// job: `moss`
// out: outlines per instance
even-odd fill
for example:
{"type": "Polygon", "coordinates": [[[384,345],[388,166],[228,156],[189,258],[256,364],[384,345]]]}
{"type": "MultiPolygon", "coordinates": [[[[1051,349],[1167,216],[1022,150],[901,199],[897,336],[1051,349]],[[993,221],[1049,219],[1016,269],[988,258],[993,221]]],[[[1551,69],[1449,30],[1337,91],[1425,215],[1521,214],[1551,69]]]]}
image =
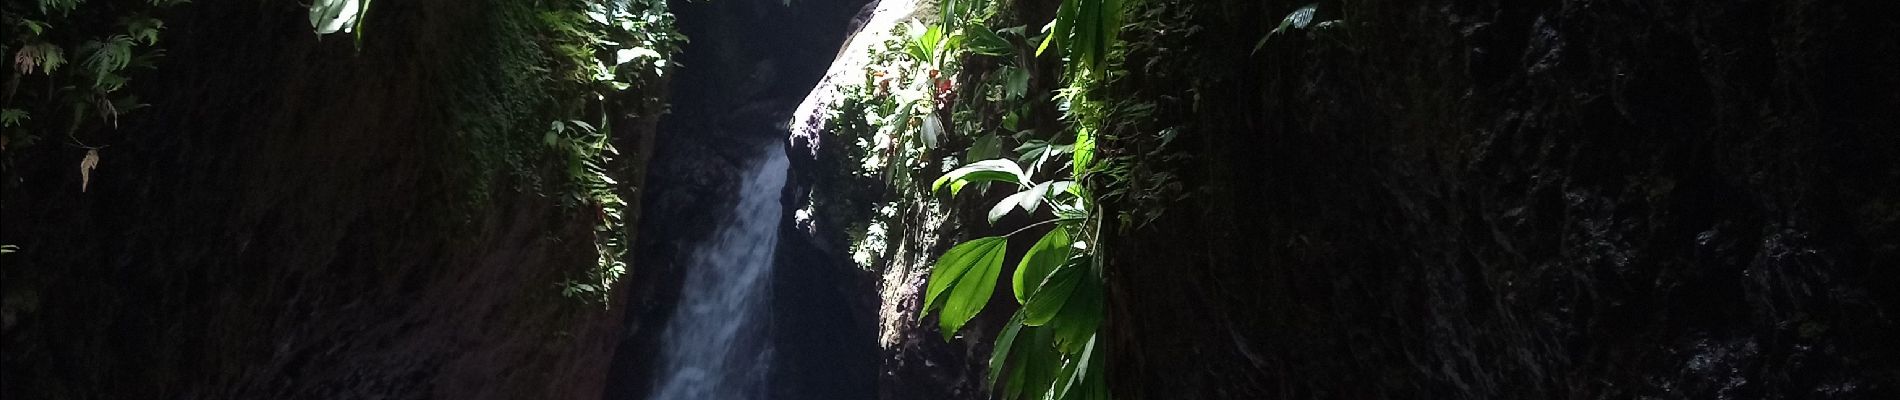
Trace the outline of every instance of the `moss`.
{"type": "Polygon", "coordinates": [[[485,45],[467,47],[462,56],[448,60],[435,86],[448,92],[448,103],[439,108],[453,128],[439,150],[448,162],[442,164],[445,181],[455,190],[443,199],[446,221],[453,227],[464,227],[493,206],[497,183],[505,177],[517,178],[530,187],[534,187],[540,175],[529,161],[532,152],[538,149],[526,128],[535,122],[537,97],[556,95],[537,89],[545,76],[532,73],[548,62],[537,49],[527,25],[535,16],[523,5],[512,2],[497,2],[482,26],[467,30],[466,43],[481,43],[485,45]]]}

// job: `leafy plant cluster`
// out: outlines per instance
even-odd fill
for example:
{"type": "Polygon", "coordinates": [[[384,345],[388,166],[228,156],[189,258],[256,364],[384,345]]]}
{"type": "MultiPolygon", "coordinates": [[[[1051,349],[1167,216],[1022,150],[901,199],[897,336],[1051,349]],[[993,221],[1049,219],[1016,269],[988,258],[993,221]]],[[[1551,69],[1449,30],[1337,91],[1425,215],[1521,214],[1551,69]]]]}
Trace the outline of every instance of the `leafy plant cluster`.
{"type": "MultiPolygon", "coordinates": [[[[614,121],[634,109],[653,109],[660,100],[651,93],[620,94],[658,86],[670,59],[687,39],[674,27],[674,19],[663,0],[541,0],[523,4],[534,17],[529,29],[534,47],[542,50],[541,63],[529,66],[535,89],[550,94],[534,108],[534,120],[545,122],[527,127],[539,135],[542,154],[557,167],[552,174],[560,178],[554,184],[564,209],[592,222],[593,243],[598,257],[590,267],[555,284],[563,296],[605,305],[613,287],[627,271],[625,257],[631,249],[631,228],[627,220],[631,205],[624,199],[632,194],[615,177],[630,175],[617,166],[624,163],[613,141],[614,121]]],[[[316,34],[352,33],[359,46],[364,39],[364,19],[370,10],[371,0],[319,0],[309,5],[310,21],[316,34]]],[[[537,179],[533,179],[535,188],[545,190],[537,179]]]]}
{"type": "MultiPolygon", "coordinates": [[[[914,21],[898,26],[880,47],[872,49],[863,82],[841,88],[846,95],[831,107],[826,129],[850,143],[851,154],[835,163],[850,174],[836,177],[838,181],[883,184],[896,198],[913,199],[928,196],[915,174],[919,171],[941,170],[942,156],[965,149],[976,136],[953,134],[975,130],[969,106],[956,106],[959,97],[957,80],[963,71],[962,59],[972,51],[995,56],[1004,55],[1012,46],[1001,34],[981,25],[958,25],[914,21]]],[[[851,228],[854,258],[863,266],[890,256],[889,239],[908,229],[901,215],[916,211],[902,204],[879,204],[870,206],[873,222],[858,224],[865,219],[857,210],[834,210],[826,215],[841,216],[851,228]]],[[[985,6],[968,8],[964,14],[984,19],[997,11],[985,6]]],[[[839,187],[840,191],[864,192],[860,187],[839,187]]],[[[825,203],[839,203],[842,199],[826,199],[825,203]]]]}
{"type": "MultiPolygon", "coordinates": [[[[993,225],[1018,212],[1035,222],[1014,226],[1009,234],[974,238],[953,246],[933,263],[924,297],[923,317],[935,313],[941,333],[949,340],[989,303],[999,279],[1007,279],[1018,308],[996,338],[990,363],[990,385],[1003,397],[1013,399],[1107,399],[1104,357],[1107,348],[1096,340],[1105,310],[1099,240],[1103,214],[1088,181],[1120,167],[1096,160],[1094,142],[1113,108],[1089,95],[1111,65],[1123,7],[1120,0],[1064,0],[1055,19],[1037,34],[1024,25],[997,29],[989,25],[1006,7],[986,0],[952,0],[939,3],[941,15],[936,23],[911,22],[873,56],[870,70],[858,91],[838,104],[831,129],[856,139],[864,171],[876,171],[904,200],[942,203],[961,194],[1003,188],[1008,194],[987,208],[987,220],[993,225]],[[1052,93],[1031,93],[1031,57],[1053,57],[1062,61],[1065,85],[1052,93]],[[1034,108],[1053,104],[1062,113],[1065,124],[1056,132],[1035,129],[1026,121],[1034,108]],[[911,174],[960,164],[926,185],[911,174]],[[1010,249],[1012,236],[1039,234],[1028,249],[1010,249]],[[844,117],[862,114],[863,123],[844,117]],[[1004,266],[1017,254],[1012,271],[1004,266]],[[981,66],[978,70],[962,70],[967,65],[981,66]]],[[[875,224],[859,243],[885,240],[875,224]]]]}
{"type": "Polygon", "coordinates": [[[660,100],[644,93],[632,104],[618,100],[621,92],[657,87],[667,68],[669,59],[687,39],[675,29],[673,17],[661,1],[568,0],[550,3],[539,15],[537,38],[551,62],[542,72],[551,78],[549,92],[566,94],[549,102],[540,113],[548,122],[541,141],[563,167],[559,174],[567,178],[563,201],[568,209],[580,211],[594,221],[594,242],[598,255],[595,265],[580,275],[557,284],[564,296],[606,304],[613,286],[627,272],[625,258],[631,247],[631,228],[627,220],[631,207],[624,197],[632,195],[614,176],[627,176],[615,167],[621,156],[612,141],[613,123],[625,108],[656,104],[660,100]]]}
{"type": "MultiPolygon", "coordinates": [[[[9,2],[0,7],[0,24],[4,26],[8,38],[0,42],[0,54],[6,55],[6,77],[0,100],[0,151],[34,145],[49,137],[87,153],[86,159],[97,160],[99,150],[109,146],[120,116],[146,106],[126,89],[140,71],[150,70],[164,51],[158,47],[164,23],[158,16],[163,10],[186,3],[190,0],[95,1],[77,0],[39,0],[26,2],[9,2]]],[[[89,174],[91,170],[82,165],[82,173],[89,174]]]]}

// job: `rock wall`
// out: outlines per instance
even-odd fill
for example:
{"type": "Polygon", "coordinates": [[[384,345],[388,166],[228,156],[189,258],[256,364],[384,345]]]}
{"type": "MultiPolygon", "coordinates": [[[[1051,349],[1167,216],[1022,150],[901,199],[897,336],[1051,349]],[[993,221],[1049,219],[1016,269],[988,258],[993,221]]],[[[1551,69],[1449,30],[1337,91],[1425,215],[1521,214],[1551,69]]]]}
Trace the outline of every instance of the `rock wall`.
{"type": "Polygon", "coordinates": [[[1893,314],[1900,300],[1900,122],[1900,24],[1885,1],[1542,1],[1320,2],[1312,28],[1291,30],[1255,47],[1273,23],[1305,2],[1210,0],[1144,3],[1132,11],[1126,76],[1111,84],[1111,98],[1150,102],[1156,116],[1105,135],[1103,153],[1133,159],[1128,195],[1107,200],[1134,223],[1109,238],[1112,381],[1120,398],[1893,398],[1900,388],[1900,328],[1893,314]]]}
{"type": "MultiPolygon", "coordinates": [[[[134,85],[150,108],[122,120],[116,131],[78,133],[109,143],[83,194],[76,168],[82,153],[51,139],[33,148],[11,148],[5,174],[4,242],[22,247],[4,260],[4,398],[442,398],[447,399],[598,398],[619,327],[620,307],[564,298],[556,285],[594,266],[593,211],[561,206],[567,193],[546,193],[532,178],[565,162],[532,157],[548,121],[533,120],[531,107],[549,95],[532,74],[544,57],[526,27],[539,17],[511,1],[442,1],[376,2],[360,51],[348,36],[315,37],[310,30],[305,4],[293,1],[195,2],[166,17],[164,46],[169,49],[155,75],[134,85]]],[[[637,120],[615,136],[624,152],[643,153],[637,120]]]]}

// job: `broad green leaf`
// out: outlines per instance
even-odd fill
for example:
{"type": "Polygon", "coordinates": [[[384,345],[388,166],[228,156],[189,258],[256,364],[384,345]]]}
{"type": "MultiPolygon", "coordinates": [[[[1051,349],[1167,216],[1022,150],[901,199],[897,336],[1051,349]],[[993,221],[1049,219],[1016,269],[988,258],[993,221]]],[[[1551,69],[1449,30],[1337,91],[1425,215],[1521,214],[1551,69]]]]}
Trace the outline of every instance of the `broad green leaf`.
{"type": "MultiPolygon", "coordinates": [[[[1059,350],[1067,354],[1074,354],[1081,344],[1098,330],[1102,318],[1103,300],[1102,286],[1100,280],[1092,274],[1084,272],[1059,313],[1049,324],[1055,331],[1055,341],[1059,350]]],[[[1085,260],[1081,265],[1087,265],[1085,260]]]]}
{"type": "Polygon", "coordinates": [[[1020,333],[1013,347],[1019,352],[1017,356],[1020,363],[1013,372],[1007,395],[1010,399],[1033,398],[1039,399],[1050,391],[1061,363],[1060,355],[1053,348],[1053,333],[1048,329],[1025,327],[1025,332],[1020,333]]]}
{"type": "MultiPolygon", "coordinates": [[[[1100,16],[1101,42],[1102,54],[1106,55],[1118,36],[1122,21],[1123,4],[1122,0],[1102,0],[1103,8],[1100,16]]],[[[1106,69],[1105,65],[1097,69],[1106,69]]]]}
{"type": "Polygon", "coordinates": [[[1065,358],[1056,373],[1051,379],[1050,386],[1045,396],[1046,399],[1067,400],[1068,389],[1070,388],[1077,368],[1081,361],[1081,357],[1073,355],[1065,357],[1065,358]]]}
{"type": "MultiPolygon", "coordinates": [[[[1018,356],[1016,364],[1009,369],[1009,376],[1005,383],[1006,388],[1002,397],[1008,400],[1013,400],[1022,398],[1022,394],[1026,386],[1030,385],[1030,378],[1027,372],[1032,368],[1031,359],[1025,356],[1018,356]]],[[[1016,350],[1026,347],[1026,345],[1015,345],[1016,350]]],[[[1017,350],[1020,352],[1026,352],[1021,350],[1017,350]]]]}
{"type": "Polygon", "coordinates": [[[1016,67],[1005,67],[1005,98],[1013,100],[1023,99],[1026,95],[1028,91],[1028,82],[1031,76],[1025,69],[1016,67]]]}
{"type": "Polygon", "coordinates": [[[1048,275],[1068,260],[1072,247],[1072,240],[1066,228],[1059,226],[1046,234],[1033,245],[1022,258],[1013,275],[1012,288],[1019,304],[1026,304],[1048,275]]]}
{"type": "Polygon", "coordinates": [[[1001,156],[1002,152],[1000,141],[994,133],[982,135],[978,137],[966,152],[964,157],[966,162],[973,162],[981,160],[993,159],[1001,156]]]}
{"type": "Polygon", "coordinates": [[[984,182],[1005,182],[1021,184],[1027,180],[1026,175],[1019,166],[1009,160],[999,159],[981,161],[960,167],[947,173],[935,181],[932,187],[933,192],[940,190],[947,184],[951,184],[951,193],[954,197],[960,192],[961,188],[969,183],[984,182]]]}
{"type": "MultiPolygon", "coordinates": [[[[1003,237],[984,237],[953,247],[933,270],[927,297],[933,299],[941,297],[942,308],[939,314],[939,326],[946,341],[982,309],[993,293],[1007,247],[1007,239],[1003,237]],[[939,280],[946,278],[954,279],[950,284],[939,284],[939,280]],[[946,270],[946,275],[938,276],[936,267],[946,270]]],[[[926,310],[936,305],[927,301],[926,310]]]]}
{"type": "Polygon", "coordinates": [[[1008,55],[1011,48],[1010,43],[988,27],[981,24],[970,24],[963,30],[969,34],[968,43],[968,48],[975,54],[990,56],[1003,56],[1008,55]]]}
{"type": "MultiPolygon", "coordinates": [[[[1016,161],[1033,166],[1041,159],[1046,157],[1045,153],[1049,152],[1051,146],[1046,140],[1038,139],[1027,139],[1013,151],[1019,155],[1016,161]]],[[[1033,136],[1033,130],[1025,130],[1017,137],[1028,136],[1033,136]]]]}
{"type": "Polygon", "coordinates": [[[1071,35],[1077,14],[1078,3],[1089,0],[1063,0],[1058,9],[1058,14],[1046,38],[1037,50],[1036,55],[1041,56],[1054,42],[1061,41],[1056,46],[1067,49],[1072,43],[1071,35]]]}
{"type": "Polygon", "coordinates": [[[935,310],[939,299],[954,283],[991,252],[1000,252],[1006,245],[1006,238],[993,236],[980,238],[956,245],[942,255],[933,266],[928,282],[923,313],[927,313],[935,310]]]}
{"type": "Polygon", "coordinates": [[[1032,326],[1042,326],[1048,324],[1062,314],[1066,304],[1072,301],[1072,296],[1082,281],[1093,278],[1087,276],[1084,266],[1072,262],[1056,269],[1046,277],[1024,305],[1023,311],[1025,315],[1024,324],[1032,326]]]}
{"type": "Polygon", "coordinates": [[[1097,61],[1095,36],[1097,32],[1095,28],[1099,7],[1099,0],[1076,0],[1078,5],[1075,16],[1076,20],[1071,23],[1071,39],[1064,51],[1069,54],[1069,67],[1073,70],[1079,68],[1099,68],[1097,61]]]}
{"type": "Polygon", "coordinates": [[[1090,384],[1090,377],[1100,375],[1100,371],[1100,348],[1097,344],[1097,339],[1096,335],[1091,335],[1086,341],[1081,353],[1071,358],[1071,362],[1065,370],[1064,382],[1055,398],[1060,399],[1087,399],[1092,398],[1081,394],[1087,391],[1090,384]]]}
{"type": "Polygon", "coordinates": [[[1011,353],[1011,348],[1020,331],[1024,328],[1022,322],[1023,314],[1019,312],[1014,314],[998,337],[992,351],[989,368],[988,378],[986,382],[986,389],[993,391],[997,380],[1007,362],[1011,353]]]}
{"type": "Polygon", "coordinates": [[[1104,353],[1107,346],[1102,343],[1092,343],[1099,338],[1099,332],[1096,338],[1091,338],[1092,346],[1088,354],[1093,359],[1085,377],[1085,390],[1084,394],[1086,399],[1109,399],[1109,394],[1106,384],[1106,361],[1104,353]]]}

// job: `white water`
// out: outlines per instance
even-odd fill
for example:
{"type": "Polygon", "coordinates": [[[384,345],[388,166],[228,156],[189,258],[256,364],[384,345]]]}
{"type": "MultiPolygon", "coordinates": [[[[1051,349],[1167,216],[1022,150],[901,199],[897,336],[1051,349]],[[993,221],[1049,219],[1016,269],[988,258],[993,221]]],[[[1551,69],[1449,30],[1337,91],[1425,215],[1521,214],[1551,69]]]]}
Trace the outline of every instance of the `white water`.
{"type": "Polygon", "coordinates": [[[691,249],[680,300],[661,335],[658,380],[647,398],[658,400],[737,400],[766,398],[769,389],[767,375],[773,358],[770,305],[772,268],[782,214],[781,191],[784,187],[789,164],[781,144],[773,143],[742,178],[737,202],[729,220],[716,230],[713,237],[691,249]]]}

